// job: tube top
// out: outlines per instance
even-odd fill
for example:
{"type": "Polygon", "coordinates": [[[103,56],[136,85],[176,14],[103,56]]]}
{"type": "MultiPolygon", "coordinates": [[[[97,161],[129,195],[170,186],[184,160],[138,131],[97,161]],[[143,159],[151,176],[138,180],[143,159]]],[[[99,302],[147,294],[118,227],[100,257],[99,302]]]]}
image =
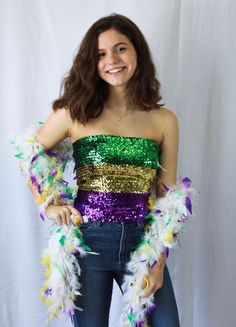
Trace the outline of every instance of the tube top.
{"type": "Polygon", "coordinates": [[[155,141],[148,138],[140,137],[131,137],[102,134],[83,137],[73,143],[73,156],[75,160],[75,166],[78,190],[74,205],[80,212],[82,216],[86,216],[89,221],[105,221],[114,222],[143,220],[145,216],[149,213],[148,202],[157,168],[159,167],[159,146],[155,141]]]}

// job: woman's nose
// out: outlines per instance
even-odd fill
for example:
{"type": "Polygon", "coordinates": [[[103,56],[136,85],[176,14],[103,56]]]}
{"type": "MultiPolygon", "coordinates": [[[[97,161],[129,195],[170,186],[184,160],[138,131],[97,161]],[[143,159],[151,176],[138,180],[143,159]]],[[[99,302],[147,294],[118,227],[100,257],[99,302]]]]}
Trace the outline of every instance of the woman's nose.
{"type": "Polygon", "coordinates": [[[106,58],[107,64],[113,64],[118,62],[119,60],[119,58],[116,53],[112,52],[109,53],[108,52],[106,58]]]}

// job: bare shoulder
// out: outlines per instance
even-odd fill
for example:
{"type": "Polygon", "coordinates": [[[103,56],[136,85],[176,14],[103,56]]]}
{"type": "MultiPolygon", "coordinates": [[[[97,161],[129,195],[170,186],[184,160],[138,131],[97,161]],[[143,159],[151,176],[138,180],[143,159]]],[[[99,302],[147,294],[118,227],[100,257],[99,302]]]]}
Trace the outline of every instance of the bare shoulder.
{"type": "Polygon", "coordinates": [[[161,108],[152,111],[152,118],[154,122],[157,129],[162,131],[162,133],[163,135],[167,133],[171,130],[178,130],[178,120],[177,116],[171,109],[164,107],[159,107],[161,108]]]}
{"type": "Polygon", "coordinates": [[[156,120],[161,121],[162,124],[174,124],[178,123],[178,119],[176,115],[171,109],[164,107],[160,107],[159,109],[155,110],[153,110],[154,115],[156,119],[156,120]]]}
{"type": "Polygon", "coordinates": [[[61,123],[66,125],[69,126],[72,124],[72,120],[68,109],[64,108],[60,108],[56,110],[51,112],[51,114],[49,116],[50,119],[52,119],[56,120],[61,123]]]}
{"type": "Polygon", "coordinates": [[[45,126],[50,124],[59,126],[57,127],[61,129],[64,131],[67,131],[68,136],[69,136],[69,132],[73,122],[72,121],[69,111],[70,110],[68,110],[64,108],[60,108],[55,111],[52,111],[50,115],[48,117],[46,123],[45,121],[45,126]]]}

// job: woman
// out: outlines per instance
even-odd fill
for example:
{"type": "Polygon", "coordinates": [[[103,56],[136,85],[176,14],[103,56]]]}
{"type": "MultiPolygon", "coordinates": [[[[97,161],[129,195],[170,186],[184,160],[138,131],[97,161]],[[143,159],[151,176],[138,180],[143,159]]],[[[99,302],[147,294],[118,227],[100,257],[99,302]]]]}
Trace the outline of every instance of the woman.
{"type": "MultiPolygon", "coordinates": [[[[58,225],[70,225],[72,215],[76,216],[86,244],[99,255],[88,255],[82,258],[78,257],[82,272],[81,279],[82,287],[81,291],[82,295],[77,297],[78,305],[84,311],[76,310],[72,318],[74,326],[85,327],[104,327],[108,325],[113,279],[117,282],[120,288],[124,280],[124,275],[131,273],[127,267],[131,255],[139,244],[148,224],[143,218],[149,216],[148,202],[153,184],[156,198],[163,196],[167,187],[176,184],[176,177],[178,150],[178,123],[175,114],[159,103],[161,99],[159,91],[160,85],[155,76],[155,69],[147,43],[137,26],[125,16],[113,14],[95,22],[86,33],[72,67],[64,82],[63,94],[53,104],[53,111],[36,136],[38,142],[46,149],[51,149],[67,137],[72,139],[78,186],[78,192],[73,206],[67,205],[56,205],[51,202],[46,208],[46,214],[48,218],[56,221],[58,225]]],[[[153,294],[156,308],[149,316],[150,327],[179,327],[178,313],[174,294],[166,263],[166,252],[162,251],[157,263],[149,266],[148,271],[142,281],[143,296],[147,297],[153,294]]],[[[39,195],[35,186],[31,181],[30,186],[37,200],[39,195]]],[[[138,326],[145,326],[141,321],[138,326]]]]}

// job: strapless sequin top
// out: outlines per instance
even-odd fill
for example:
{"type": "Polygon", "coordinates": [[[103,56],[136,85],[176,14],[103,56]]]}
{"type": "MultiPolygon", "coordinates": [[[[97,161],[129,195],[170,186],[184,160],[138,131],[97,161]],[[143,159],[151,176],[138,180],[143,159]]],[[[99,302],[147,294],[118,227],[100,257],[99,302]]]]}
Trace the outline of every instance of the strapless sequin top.
{"type": "Polygon", "coordinates": [[[148,202],[156,171],[159,166],[159,146],[155,141],[148,138],[119,136],[102,134],[83,137],[73,143],[73,154],[75,161],[75,165],[78,188],[78,192],[75,201],[75,207],[81,212],[82,216],[86,216],[89,221],[105,221],[114,222],[143,220],[145,216],[149,213],[148,202]]]}

